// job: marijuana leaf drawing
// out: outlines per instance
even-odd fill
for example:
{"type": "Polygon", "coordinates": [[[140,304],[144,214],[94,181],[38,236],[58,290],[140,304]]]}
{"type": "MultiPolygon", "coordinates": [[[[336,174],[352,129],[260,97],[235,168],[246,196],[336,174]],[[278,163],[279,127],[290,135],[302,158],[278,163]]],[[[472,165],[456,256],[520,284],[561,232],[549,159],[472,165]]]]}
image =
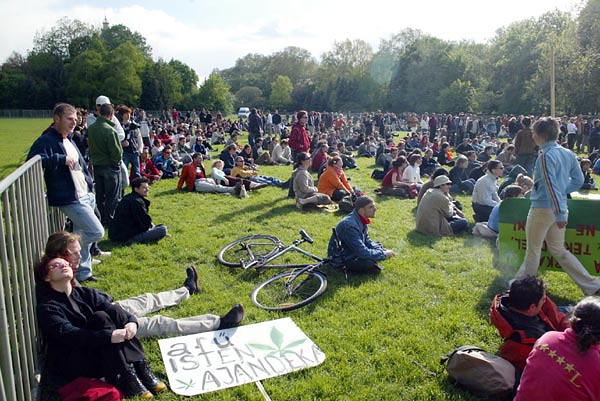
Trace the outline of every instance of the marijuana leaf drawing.
{"type": "Polygon", "coordinates": [[[282,347],[284,334],[278,330],[275,326],[273,326],[270,335],[271,340],[273,345],[268,344],[264,344],[250,343],[248,345],[258,350],[265,351],[270,351],[266,356],[274,356],[279,355],[279,357],[283,357],[289,353],[295,353],[291,350],[298,346],[306,341],[307,338],[293,341],[282,347]]]}

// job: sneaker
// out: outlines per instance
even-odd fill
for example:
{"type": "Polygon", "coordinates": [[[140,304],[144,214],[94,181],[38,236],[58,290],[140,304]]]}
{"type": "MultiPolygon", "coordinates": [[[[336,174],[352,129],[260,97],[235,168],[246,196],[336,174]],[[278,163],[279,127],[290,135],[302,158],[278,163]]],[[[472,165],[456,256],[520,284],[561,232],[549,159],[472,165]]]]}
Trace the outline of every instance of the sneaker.
{"type": "Polygon", "coordinates": [[[92,259],[92,265],[97,265],[102,263],[102,261],[98,259],[92,259]]]}
{"type": "Polygon", "coordinates": [[[247,198],[248,196],[248,194],[244,186],[241,186],[239,192],[239,198],[247,198]]]}
{"type": "Polygon", "coordinates": [[[155,376],[155,375],[151,370],[146,360],[135,362],[133,363],[137,376],[142,383],[146,388],[151,390],[155,394],[159,393],[163,391],[167,388],[166,384],[155,376]]]}
{"type": "Polygon", "coordinates": [[[152,399],[153,395],[141,382],[139,377],[137,376],[133,367],[130,367],[122,373],[118,375],[115,381],[116,386],[123,394],[125,398],[129,398],[138,397],[142,399],[152,399]]]}
{"type": "Polygon", "coordinates": [[[220,324],[218,329],[226,329],[238,326],[245,317],[245,309],[242,304],[238,304],[223,316],[220,317],[220,324]]]}
{"type": "Polygon", "coordinates": [[[112,252],[108,251],[98,251],[100,252],[96,255],[94,256],[103,257],[110,257],[112,254],[112,252]]]}
{"type": "Polygon", "coordinates": [[[194,266],[189,266],[186,270],[187,277],[182,285],[188,289],[190,295],[198,294],[202,291],[198,284],[198,277],[197,272],[194,266]]]}

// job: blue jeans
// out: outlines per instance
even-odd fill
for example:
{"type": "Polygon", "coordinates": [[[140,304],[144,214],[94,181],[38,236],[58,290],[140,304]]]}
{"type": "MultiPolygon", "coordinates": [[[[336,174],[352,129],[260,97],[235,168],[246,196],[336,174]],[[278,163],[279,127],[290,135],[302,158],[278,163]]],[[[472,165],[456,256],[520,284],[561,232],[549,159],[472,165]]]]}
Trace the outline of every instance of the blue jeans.
{"type": "Polygon", "coordinates": [[[285,182],[281,180],[274,177],[268,176],[253,176],[248,178],[250,179],[249,180],[256,183],[265,184],[272,186],[282,187],[285,182]]]}
{"type": "Polygon", "coordinates": [[[76,271],[76,278],[80,281],[84,280],[92,276],[92,258],[90,252],[90,244],[101,239],[104,235],[104,229],[101,223],[94,213],[95,205],[95,195],[91,192],[80,198],[78,203],[61,206],[59,208],[73,223],[73,232],[80,235],[81,253],[81,259],[79,267],[76,271]]]}
{"type": "Polygon", "coordinates": [[[452,229],[453,233],[457,233],[461,231],[463,231],[467,229],[469,225],[468,220],[465,218],[454,217],[450,219],[449,218],[449,223],[452,229]]]}
{"type": "Polygon", "coordinates": [[[168,233],[167,227],[162,224],[158,224],[160,225],[155,226],[144,232],[136,235],[127,241],[127,244],[134,243],[147,243],[157,241],[166,236],[168,233]]]}
{"type": "Polygon", "coordinates": [[[123,152],[123,162],[127,168],[131,163],[131,168],[130,175],[132,178],[141,177],[140,167],[140,163],[139,154],[135,153],[123,152]]]}

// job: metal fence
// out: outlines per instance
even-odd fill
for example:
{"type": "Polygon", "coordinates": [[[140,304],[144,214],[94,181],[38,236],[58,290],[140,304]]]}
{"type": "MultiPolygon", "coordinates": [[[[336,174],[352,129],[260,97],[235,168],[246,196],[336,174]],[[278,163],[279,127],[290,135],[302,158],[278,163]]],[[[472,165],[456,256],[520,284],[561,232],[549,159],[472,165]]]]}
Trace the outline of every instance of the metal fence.
{"type": "Polygon", "coordinates": [[[36,156],[17,169],[0,183],[0,256],[2,263],[0,276],[0,400],[15,401],[28,401],[37,399],[39,360],[38,355],[39,341],[35,311],[35,289],[32,267],[39,258],[49,234],[62,229],[65,219],[57,209],[48,210],[45,196],[42,166],[40,157],[36,156]]]}
{"type": "Polygon", "coordinates": [[[14,110],[6,109],[2,109],[0,112],[0,118],[45,118],[52,119],[53,111],[51,110],[35,110],[13,109],[14,110]]]}

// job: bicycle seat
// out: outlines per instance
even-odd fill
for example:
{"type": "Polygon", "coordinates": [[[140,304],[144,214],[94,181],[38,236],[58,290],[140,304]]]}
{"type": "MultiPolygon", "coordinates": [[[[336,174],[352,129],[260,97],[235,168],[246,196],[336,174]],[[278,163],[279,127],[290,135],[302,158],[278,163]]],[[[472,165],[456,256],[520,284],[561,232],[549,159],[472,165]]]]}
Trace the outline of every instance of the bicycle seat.
{"type": "Polygon", "coordinates": [[[315,241],[308,235],[304,229],[301,229],[299,232],[299,233],[303,239],[305,241],[311,244],[315,241]]]}

